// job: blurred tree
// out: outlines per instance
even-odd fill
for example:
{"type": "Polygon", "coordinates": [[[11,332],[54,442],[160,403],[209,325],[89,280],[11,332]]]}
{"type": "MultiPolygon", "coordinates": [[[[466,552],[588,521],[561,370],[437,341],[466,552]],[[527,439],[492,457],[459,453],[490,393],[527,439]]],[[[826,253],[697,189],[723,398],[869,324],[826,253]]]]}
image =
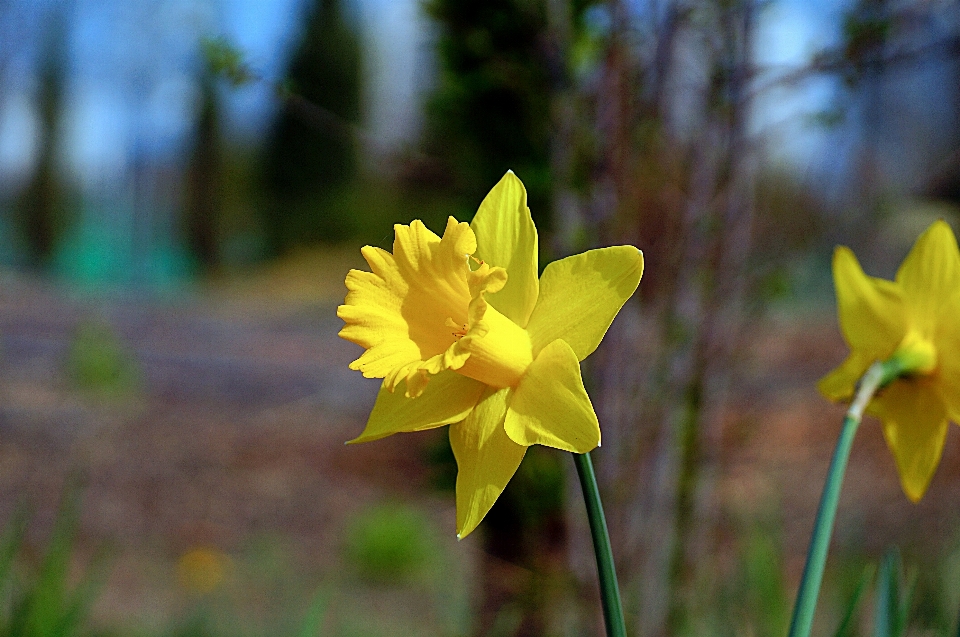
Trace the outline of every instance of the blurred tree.
{"type": "Polygon", "coordinates": [[[222,205],[222,148],[220,130],[220,110],[212,74],[208,70],[201,83],[201,105],[194,146],[190,159],[188,177],[188,191],[185,209],[185,230],[191,252],[203,270],[210,270],[218,265],[220,239],[217,227],[222,205]]]}
{"type": "MultiPolygon", "coordinates": [[[[918,125],[944,113],[944,99],[924,117],[904,117],[903,112],[923,113],[904,67],[920,78],[919,66],[960,52],[956,7],[933,3],[863,0],[851,4],[842,19],[842,42],[813,56],[808,64],[763,82],[757,80],[773,70],[756,66],[757,33],[765,3],[761,0],[675,0],[636,3],[610,0],[603,6],[610,27],[592,91],[598,153],[592,179],[603,219],[609,242],[626,241],[641,246],[650,265],[641,287],[643,307],[630,324],[626,307],[591,362],[599,384],[597,403],[607,451],[598,462],[614,538],[625,554],[619,564],[626,597],[639,600],[633,610],[638,635],[693,635],[708,611],[718,563],[714,559],[723,528],[723,503],[714,498],[715,478],[726,461],[725,396],[739,383],[752,327],[783,285],[784,269],[819,237],[845,222],[844,238],[876,231],[879,196],[888,192],[911,164],[902,142],[914,134],[913,144],[929,154],[956,129],[945,116],[937,135],[918,125]],[[765,161],[764,135],[751,129],[760,93],[829,73],[854,116],[842,126],[854,151],[883,142],[882,152],[824,161],[845,182],[836,190],[846,196],[828,218],[825,188],[815,188],[765,161]],[[635,360],[650,361],[637,371],[635,360]]],[[[927,70],[926,88],[932,93],[943,81],[927,70]]]]}
{"type": "Polygon", "coordinates": [[[529,193],[529,204],[538,228],[549,230],[550,190],[551,93],[558,75],[562,74],[548,48],[548,18],[546,2],[534,0],[428,0],[426,7],[439,29],[438,51],[441,68],[437,87],[428,105],[426,131],[428,153],[444,161],[453,174],[455,187],[470,206],[475,206],[508,169],[513,169],[523,180],[529,193]]]}
{"type": "Polygon", "coordinates": [[[361,64],[359,37],[344,17],[340,0],[316,0],[309,13],[302,41],[292,59],[286,86],[282,88],[285,106],[266,144],[264,160],[264,175],[270,203],[265,207],[263,224],[270,252],[279,253],[299,244],[324,239],[341,239],[347,226],[329,206],[330,198],[354,177],[357,167],[357,151],[352,124],[358,121],[360,113],[361,64]],[[305,118],[296,108],[301,103],[313,104],[313,113],[322,113],[324,117],[305,118]]]}
{"type": "Polygon", "coordinates": [[[36,163],[32,177],[17,201],[17,220],[21,227],[26,243],[26,262],[35,268],[46,265],[51,256],[56,241],[66,222],[63,207],[63,185],[60,181],[57,165],[56,133],[62,105],[65,63],[62,42],[65,41],[67,6],[58,7],[54,5],[47,10],[48,14],[38,78],[39,87],[38,102],[40,125],[40,136],[36,163]]]}

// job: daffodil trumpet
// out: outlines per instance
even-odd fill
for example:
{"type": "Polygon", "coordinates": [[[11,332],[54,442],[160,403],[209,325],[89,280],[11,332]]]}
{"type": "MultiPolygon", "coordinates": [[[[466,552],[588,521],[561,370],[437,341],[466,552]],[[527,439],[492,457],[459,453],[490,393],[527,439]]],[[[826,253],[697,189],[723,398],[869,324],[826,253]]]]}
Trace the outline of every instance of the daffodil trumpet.
{"type": "MultiPolygon", "coordinates": [[[[367,377],[384,379],[364,432],[351,442],[371,441],[396,433],[424,430],[449,425],[449,439],[458,467],[456,490],[457,537],[464,538],[476,528],[517,470],[528,446],[539,444],[582,455],[600,445],[599,421],[582,381],[580,362],[594,351],[622,306],[637,288],[643,271],[643,254],[634,246],[615,246],[592,250],[550,263],[538,277],[538,238],[521,181],[509,171],[485,198],[470,225],[450,217],[440,238],[418,221],[396,227],[392,253],[369,245],[361,251],[372,271],[351,270],[346,277],[347,296],[337,313],[345,324],[339,335],[366,350],[350,366],[367,377]]],[[[595,491],[586,494],[589,512],[600,506],[595,491]]]]}
{"type": "Polygon", "coordinates": [[[841,487],[853,439],[864,412],[878,417],[882,423],[884,436],[895,460],[903,491],[912,502],[921,500],[941,459],[949,419],[960,423],[960,251],[951,229],[943,220],[935,222],[920,236],[891,282],[865,275],[851,250],[839,246],[834,253],[833,272],[841,331],[851,351],[843,363],[821,380],[817,388],[828,398],[837,401],[851,401],[832,460],[821,499],[791,623],[790,637],[808,637],[811,628],[841,487]]]}

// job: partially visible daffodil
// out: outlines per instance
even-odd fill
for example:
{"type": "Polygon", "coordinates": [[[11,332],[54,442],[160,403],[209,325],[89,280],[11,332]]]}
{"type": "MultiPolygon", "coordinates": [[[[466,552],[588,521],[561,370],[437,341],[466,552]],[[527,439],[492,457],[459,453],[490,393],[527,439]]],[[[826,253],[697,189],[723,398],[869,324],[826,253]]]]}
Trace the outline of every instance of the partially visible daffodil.
{"type": "Polygon", "coordinates": [[[833,268],[840,326],[851,353],[843,363],[820,381],[819,390],[833,401],[850,401],[857,383],[872,362],[893,360],[902,374],[877,394],[868,405],[867,411],[882,420],[885,439],[895,458],[904,492],[915,503],[923,496],[942,455],[948,421],[960,422],[960,254],[952,229],[942,220],[934,223],[920,236],[891,282],[865,275],[852,251],[839,246],[834,253],[833,268]]]}
{"type": "Polygon", "coordinates": [[[484,199],[471,225],[450,218],[441,239],[416,220],[408,226],[396,225],[393,253],[367,245],[361,252],[373,272],[352,270],[346,277],[348,293],[337,314],[346,323],[339,335],[367,349],[351,366],[368,377],[385,379],[365,429],[353,442],[371,441],[399,432],[418,431],[450,424],[449,437],[459,468],[456,488],[458,537],[465,537],[478,525],[516,471],[529,445],[541,444],[576,453],[585,453],[600,444],[599,423],[581,379],[580,362],[595,350],[618,311],[637,288],[643,269],[642,253],[633,246],[617,246],[590,251],[550,263],[538,281],[538,240],[521,181],[509,171],[484,199]]]}

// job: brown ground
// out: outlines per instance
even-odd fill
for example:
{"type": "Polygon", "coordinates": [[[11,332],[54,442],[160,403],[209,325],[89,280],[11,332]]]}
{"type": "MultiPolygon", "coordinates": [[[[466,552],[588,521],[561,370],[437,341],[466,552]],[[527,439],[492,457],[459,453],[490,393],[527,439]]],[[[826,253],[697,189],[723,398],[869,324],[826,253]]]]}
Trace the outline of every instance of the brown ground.
{"type": "MultiPolygon", "coordinates": [[[[360,585],[343,574],[341,555],[345,529],[355,514],[385,499],[411,499],[442,529],[444,549],[455,543],[452,502],[428,494],[422,449],[430,434],[415,434],[374,444],[345,447],[343,442],[360,434],[378,386],[346,368],[360,349],[336,337],[340,325],[332,299],[303,302],[282,291],[265,296],[250,288],[203,294],[195,292],[173,299],[80,296],[29,279],[6,277],[0,296],[0,520],[5,520],[23,499],[35,504],[34,540],[41,545],[67,475],[74,472],[84,477],[81,547],[109,544],[114,555],[113,575],[96,613],[104,623],[131,622],[156,629],[170,623],[192,605],[190,594],[177,585],[175,560],[190,549],[210,546],[230,556],[234,577],[240,603],[256,617],[273,612],[302,614],[313,591],[324,586],[341,591],[360,585]],[[118,398],[75,390],[65,369],[69,346],[81,321],[107,322],[127,346],[139,369],[141,390],[118,398]],[[293,596],[281,603],[268,597],[293,596]]],[[[433,591],[382,590],[377,598],[378,611],[407,635],[437,625],[433,591]]],[[[466,544],[449,579],[463,589],[457,574],[469,566],[472,545],[466,544]]],[[[350,609],[368,594],[360,589],[330,604],[350,609]]]]}
{"type": "MultiPolygon", "coordinates": [[[[326,275],[316,287],[282,271],[240,287],[223,285],[163,299],[131,296],[90,297],[28,279],[6,276],[0,291],[0,521],[24,498],[37,502],[36,536],[48,526],[66,474],[79,469],[86,482],[81,532],[84,547],[111,542],[117,555],[112,577],[97,613],[103,623],[125,621],[160,628],[190,604],[190,596],[176,585],[174,563],[190,548],[210,546],[234,557],[234,580],[248,579],[258,594],[236,593],[251,612],[278,605],[274,598],[296,589],[281,612],[302,612],[303,602],[318,586],[350,591],[330,603],[344,615],[372,603],[401,634],[429,634],[449,619],[437,616],[441,597],[462,589],[478,545],[474,539],[458,544],[453,539],[453,499],[445,494],[430,494],[421,451],[430,434],[413,434],[346,448],[342,443],[360,432],[378,386],[346,368],[359,349],[337,338],[336,301],[346,264],[319,263],[326,275]],[[372,590],[360,587],[343,568],[340,556],[345,528],[354,513],[390,497],[415,502],[435,521],[446,554],[455,566],[439,590],[372,590]],[[107,321],[128,346],[142,373],[141,392],[118,401],[75,391],[63,369],[76,325],[90,319],[107,321]],[[283,575],[291,582],[269,584],[283,575]]],[[[748,515],[773,503],[781,509],[791,577],[796,580],[842,411],[819,398],[812,384],[846,352],[830,315],[804,319],[771,319],[758,336],[751,380],[735,390],[719,491],[732,510],[748,515]]],[[[950,432],[943,462],[923,503],[914,506],[902,495],[877,423],[868,420],[856,440],[838,520],[838,545],[845,550],[875,554],[896,541],[913,553],[935,552],[954,535],[960,483],[960,436],[950,432]]]]}

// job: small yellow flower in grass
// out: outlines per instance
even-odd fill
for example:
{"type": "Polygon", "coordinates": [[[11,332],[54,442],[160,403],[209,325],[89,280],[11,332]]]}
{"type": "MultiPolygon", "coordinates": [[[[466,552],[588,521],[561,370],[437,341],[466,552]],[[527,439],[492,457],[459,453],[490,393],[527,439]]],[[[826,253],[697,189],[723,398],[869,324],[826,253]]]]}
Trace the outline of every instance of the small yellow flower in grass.
{"type": "Polygon", "coordinates": [[[178,580],[184,588],[195,593],[206,594],[215,590],[222,582],[230,561],[229,557],[216,549],[208,548],[194,548],[182,555],[179,559],[177,565],[178,580]]]}
{"type": "Polygon", "coordinates": [[[839,246],[834,253],[833,270],[841,331],[852,352],[844,362],[819,382],[819,391],[833,401],[850,401],[858,381],[872,363],[895,358],[903,374],[879,392],[867,407],[867,411],[882,420],[885,439],[895,458],[904,492],[915,503],[923,496],[941,457],[949,420],[960,423],[960,255],[953,232],[945,222],[937,221],[920,236],[891,282],[865,275],[852,251],[839,246]]]}
{"type": "Polygon", "coordinates": [[[599,422],[582,383],[579,362],[595,350],[618,311],[637,288],[643,269],[642,253],[632,245],[593,250],[550,263],[538,281],[538,240],[521,181],[509,171],[484,199],[471,225],[450,218],[441,239],[419,222],[396,226],[393,253],[367,245],[361,251],[373,272],[351,270],[346,279],[348,293],[337,314],[346,323],[339,335],[367,349],[351,366],[368,377],[385,379],[365,429],[353,442],[371,441],[399,432],[419,431],[451,424],[448,436],[459,468],[456,488],[458,537],[465,537],[478,525],[516,471],[529,445],[541,444],[576,453],[585,453],[600,444],[599,422]]]}

